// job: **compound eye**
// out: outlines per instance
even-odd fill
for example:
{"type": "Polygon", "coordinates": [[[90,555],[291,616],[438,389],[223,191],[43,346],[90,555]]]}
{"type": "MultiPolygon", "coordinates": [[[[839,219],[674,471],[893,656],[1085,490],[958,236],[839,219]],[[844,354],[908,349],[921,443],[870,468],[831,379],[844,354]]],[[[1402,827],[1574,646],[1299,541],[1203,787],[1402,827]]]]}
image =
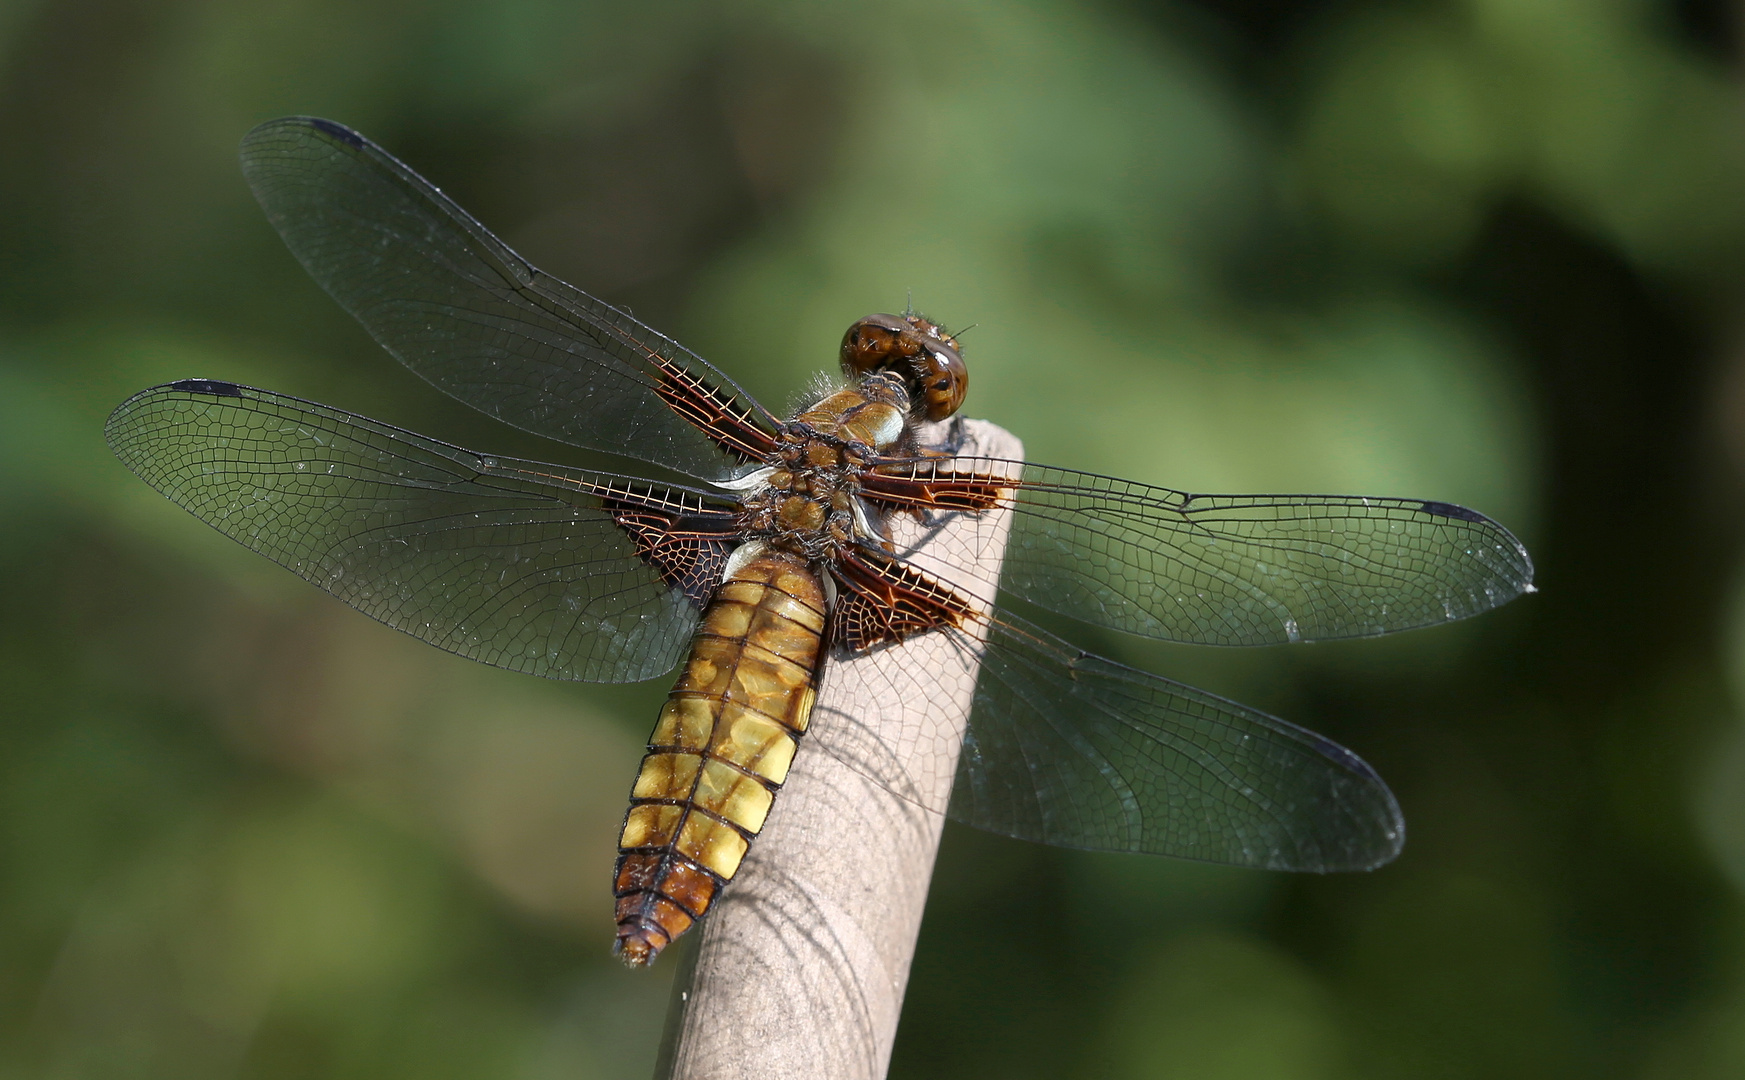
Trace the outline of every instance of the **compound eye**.
{"type": "Polygon", "coordinates": [[[968,376],[965,364],[955,349],[936,344],[929,349],[925,358],[917,362],[919,381],[923,391],[921,404],[923,414],[929,421],[940,421],[956,413],[966,397],[968,376]]]}
{"type": "Polygon", "coordinates": [[[875,313],[858,321],[846,331],[839,354],[843,370],[851,377],[887,370],[901,377],[914,403],[915,412],[935,422],[953,415],[960,408],[967,392],[967,370],[952,338],[940,331],[938,326],[918,315],[902,316],[875,313]]]}
{"type": "Polygon", "coordinates": [[[862,319],[850,326],[843,339],[840,352],[840,362],[845,373],[851,376],[866,374],[889,366],[912,355],[905,338],[913,335],[908,325],[901,317],[885,314],[875,314],[862,319]]]}

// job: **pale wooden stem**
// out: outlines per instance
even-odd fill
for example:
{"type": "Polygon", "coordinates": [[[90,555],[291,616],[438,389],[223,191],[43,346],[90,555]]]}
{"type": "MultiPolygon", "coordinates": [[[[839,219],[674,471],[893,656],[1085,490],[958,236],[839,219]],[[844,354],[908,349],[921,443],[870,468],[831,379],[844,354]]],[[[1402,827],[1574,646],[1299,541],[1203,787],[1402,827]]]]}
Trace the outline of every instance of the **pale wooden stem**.
{"type": "MultiPolygon", "coordinates": [[[[948,796],[975,685],[977,659],[955,635],[929,632],[898,646],[827,664],[810,730],[764,829],[725,895],[700,930],[694,967],[679,974],[664,1057],[655,1080],[878,1080],[886,1075],[942,827],[941,808],[948,796]],[[906,685],[925,688],[925,699],[891,692],[906,685]]],[[[1020,460],[1022,445],[1006,431],[981,421],[964,421],[962,454],[1020,460]]],[[[976,529],[980,579],[996,580],[1006,524],[986,518],[949,525],[935,544],[947,542],[953,528],[976,529]]],[[[899,519],[897,541],[910,525],[899,519]]]]}

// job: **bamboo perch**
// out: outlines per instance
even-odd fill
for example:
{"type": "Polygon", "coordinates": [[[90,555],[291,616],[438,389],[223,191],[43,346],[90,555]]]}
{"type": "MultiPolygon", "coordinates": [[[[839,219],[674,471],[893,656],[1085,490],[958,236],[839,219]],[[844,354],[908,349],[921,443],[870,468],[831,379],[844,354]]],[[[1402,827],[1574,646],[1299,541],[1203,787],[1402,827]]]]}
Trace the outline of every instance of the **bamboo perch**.
{"type": "MultiPolygon", "coordinates": [[[[943,806],[948,796],[976,682],[976,661],[951,634],[931,633],[852,659],[827,662],[810,730],[766,824],[726,894],[700,929],[694,967],[678,976],[658,1080],[879,1080],[887,1071],[944,818],[918,804],[943,806]],[[925,700],[897,693],[918,670],[930,691],[925,700]],[[914,792],[915,802],[894,794],[892,789],[914,792]]],[[[962,455],[1020,459],[1023,447],[1014,436],[985,421],[965,421],[962,455]]],[[[1004,547],[1005,523],[1000,520],[995,543],[980,544],[990,580],[1004,547]]],[[[899,546],[920,536],[917,524],[898,514],[892,520],[899,546]]],[[[971,523],[960,518],[934,544],[971,523]]]]}

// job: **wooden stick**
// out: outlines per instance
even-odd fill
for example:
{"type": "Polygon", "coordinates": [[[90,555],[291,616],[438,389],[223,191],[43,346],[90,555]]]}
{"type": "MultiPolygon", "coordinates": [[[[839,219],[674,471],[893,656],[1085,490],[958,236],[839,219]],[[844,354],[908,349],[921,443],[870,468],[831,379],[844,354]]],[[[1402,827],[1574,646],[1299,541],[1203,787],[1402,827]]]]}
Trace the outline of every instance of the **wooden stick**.
{"type": "MultiPolygon", "coordinates": [[[[927,633],[898,646],[826,664],[811,727],[767,823],[721,901],[700,929],[694,964],[678,973],[658,1080],[880,1080],[886,1075],[944,817],[921,806],[946,804],[973,695],[978,660],[955,634],[927,633]],[[925,687],[926,698],[896,692],[907,686],[925,687]]],[[[962,454],[1019,460],[1023,446],[1009,433],[983,421],[964,421],[962,454]]],[[[995,580],[1007,523],[995,521],[995,543],[980,540],[983,579],[995,580]]],[[[974,528],[986,538],[990,521],[954,521],[929,546],[944,542],[955,529],[974,528]]],[[[893,515],[899,548],[921,526],[893,515]]]]}

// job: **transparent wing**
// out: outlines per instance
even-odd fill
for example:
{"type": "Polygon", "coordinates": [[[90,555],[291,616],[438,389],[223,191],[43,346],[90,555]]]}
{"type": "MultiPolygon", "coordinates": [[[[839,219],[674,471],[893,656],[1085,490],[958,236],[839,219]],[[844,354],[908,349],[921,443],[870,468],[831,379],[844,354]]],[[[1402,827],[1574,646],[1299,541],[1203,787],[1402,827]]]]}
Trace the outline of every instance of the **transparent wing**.
{"type": "Polygon", "coordinates": [[[1386,784],[1355,754],[1320,736],[1248,707],[1079,649],[1007,614],[996,612],[991,620],[927,632],[884,654],[835,660],[824,668],[822,700],[837,700],[829,680],[848,677],[857,689],[846,706],[820,707],[807,738],[808,754],[814,746],[913,804],[985,830],[1050,845],[1091,850],[1152,853],[1257,868],[1321,872],[1372,868],[1393,859],[1404,841],[1404,821],[1386,784]],[[946,747],[961,735],[952,699],[966,674],[974,681],[955,774],[948,785],[930,748],[946,747]]]}
{"type": "Polygon", "coordinates": [[[1356,755],[1325,738],[1250,708],[1077,649],[1004,614],[990,628],[948,813],[956,820],[1001,834],[1071,848],[1161,854],[1239,866],[1317,872],[1370,869],[1394,858],[1404,841],[1404,823],[1394,797],[1379,776],[1356,755]]]}
{"type": "Polygon", "coordinates": [[[880,680],[850,707],[815,719],[813,737],[837,758],[908,800],[983,829],[1058,846],[1161,854],[1243,866],[1312,871],[1364,869],[1385,863],[1397,853],[1405,835],[1399,809],[1383,781],[1359,757],[1320,736],[1235,702],[1090,654],[992,604],[1002,517],[1020,529],[1019,514],[975,514],[892,515],[893,552],[864,548],[835,577],[839,594],[833,633],[840,645],[853,641],[839,621],[872,598],[901,604],[909,640],[883,654],[868,652],[853,678],[880,680]],[[973,685],[955,777],[950,785],[902,747],[945,746],[959,735],[950,695],[973,685]]]}
{"type": "Polygon", "coordinates": [[[1197,495],[1097,475],[1024,464],[1018,482],[1000,479],[1020,466],[996,459],[958,458],[886,465],[868,484],[886,504],[1011,510],[1011,536],[997,580],[948,545],[917,555],[917,564],[946,580],[971,580],[983,593],[995,586],[1049,610],[1103,627],[1169,641],[1224,645],[1251,645],[1370,636],[1457,620],[1489,610],[1531,590],[1533,567],[1525,548],[1505,528],[1480,514],[1451,504],[1411,499],[1313,495],[1197,495]]]}
{"type": "Polygon", "coordinates": [[[766,447],[772,416],[712,366],[630,316],[536,269],[418,174],[357,133],[328,120],[289,118],[261,124],[244,139],[241,152],[244,175],[272,223],[310,274],[402,362],[446,393],[505,422],[571,444],[638,458],[707,480],[724,478],[766,447]]]}
{"type": "Polygon", "coordinates": [[[118,407],[105,425],[110,448],[142,479],[197,517],[369,615],[446,650],[507,669],[562,679],[624,682],[653,677],[678,663],[696,624],[698,608],[681,583],[650,563],[622,522],[664,521],[688,531],[694,554],[725,558],[731,519],[703,494],[629,478],[483,456],[353,414],[265,391],[207,380],[188,380],[143,391],[118,407]]]}

